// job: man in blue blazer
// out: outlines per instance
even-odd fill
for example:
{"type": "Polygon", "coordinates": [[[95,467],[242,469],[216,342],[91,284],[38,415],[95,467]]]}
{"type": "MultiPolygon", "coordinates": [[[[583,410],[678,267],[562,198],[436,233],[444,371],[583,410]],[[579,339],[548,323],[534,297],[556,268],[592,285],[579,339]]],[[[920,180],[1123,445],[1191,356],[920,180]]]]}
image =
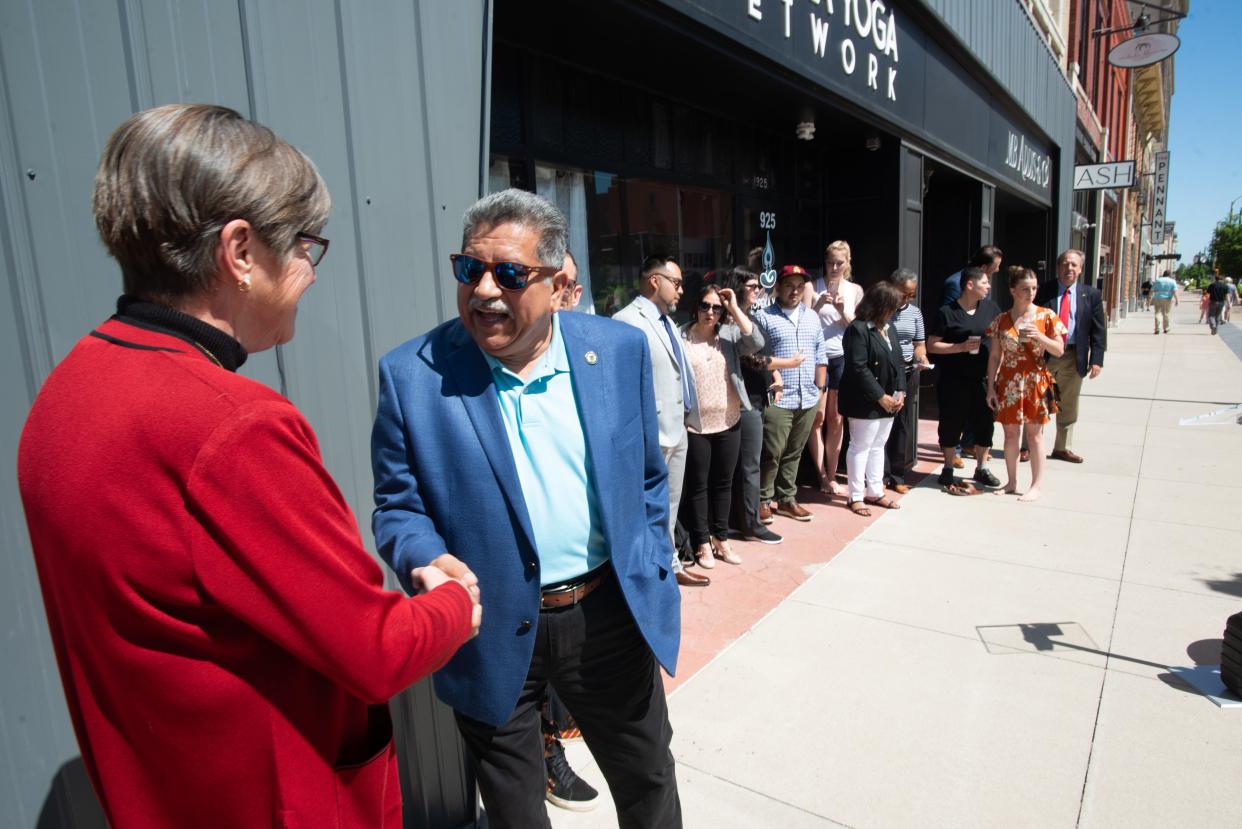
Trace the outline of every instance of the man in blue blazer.
{"type": "Polygon", "coordinates": [[[568,278],[562,269],[567,238],[565,217],[544,199],[516,189],[485,196],[465,213],[462,253],[454,256],[459,317],[401,346],[381,359],[378,411],[372,441],[376,508],[372,521],[378,550],[410,593],[418,589],[410,570],[434,562],[448,573],[474,571],[484,608],[481,631],[433,679],[438,696],[455,710],[492,827],[548,827],[539,704],[549,682],[575,718],[611,790],[621,826],[681,826],[665,696],[657,663],[673,674],[679,645],[680,597],[670,570],[666,468],[661,457],[649,351],[643,334],[624,324],[588,315],[556,313],[568,278]]]}
{"type": "Polygon", "coordinates": [[[1073,427],[1077,420],[1080,394],[1083,378],[1095,379],[1101,372],[1106,348],[1107,322],[1101,296],[1097,289],[1081,281],[1085,257],[1081,251],[1069,248],[1057,258],[1057,280],[1046,283],[1037,295],[1036,302],[1058,314],[1069,330],[1063,355],[1049,358],[1047,363],[1060,392],[1060,410],[1057,415],[1056,437],[1050,458],[1073,463],[1082,463],[1084,459],[1072,450],[1073,427]]]}

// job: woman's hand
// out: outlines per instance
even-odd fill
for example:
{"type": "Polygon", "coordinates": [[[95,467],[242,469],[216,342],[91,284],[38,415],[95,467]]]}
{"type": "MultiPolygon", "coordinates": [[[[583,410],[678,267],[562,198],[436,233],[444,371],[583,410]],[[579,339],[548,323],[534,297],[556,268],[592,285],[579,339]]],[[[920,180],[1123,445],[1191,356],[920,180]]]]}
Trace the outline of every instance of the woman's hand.
{"type": "Polygon", "coordinates": [[[482,611],[477,576],[463,563],[450,554],[443,554],[429,565],[411,570],[411,581],[417,594],[428,593],[441,585],[450,581],[458,581],[466,590],[472,603],[471,624],[472,629],[470,638],[477,636],[480,628],[482,611]]]}
{"type": "Polygon", "coordinates": [[[721,288],[716,292],[725,306],[727,311],[732,315],[736,316],[740,311],[736,301],[736,297],[732,289],[726,288],[721,288]]]}
{"type": "Polygon", "coordinates": [[[999,405],[999,400],[997,391],[994,385],[990,384],[989,383],[986,394],[986,402],[989,408],[994,411],[998,409],[999,405]]]}
{"type": "Polygon", "coordinates": [[[901,402],[891,395],[885,394],[878,401],[879,405],[889,414],[895,414],[901,407],[901,402]]]}

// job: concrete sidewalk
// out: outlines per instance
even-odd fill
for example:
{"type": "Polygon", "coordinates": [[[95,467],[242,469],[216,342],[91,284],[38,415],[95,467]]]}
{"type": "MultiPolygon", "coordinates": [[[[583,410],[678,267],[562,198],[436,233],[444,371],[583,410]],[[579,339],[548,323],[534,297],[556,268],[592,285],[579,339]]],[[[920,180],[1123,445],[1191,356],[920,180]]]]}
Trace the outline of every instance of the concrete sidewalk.
{"type": "MultiPolygon", "coordinates": [[[[1191,295],[1175,313],[1171,335],[1152,336],[1150,314],[1135,314],[1110,331],[1105,371],[1085,386],[1074,448],[1087,459],[1081,466],[1049,462],[1042,500],[1032,505],[1001,497],[950,498],[927,479],[834,558],[678,688],[669,700],[685,821],[687,827],[1128,826],[1242,826],[1242,710],[1221,709],[1174,677],[1168,667],[1217,662],[1225,617],[1242,609],[1241,428],[1231,420],[1179,427],[1179,421],[1242,400],[1242,362],[1229,345],[1242,346],[1242,331],[1231,324],[1211,338],[1191,295]]],[[[581,815],[550,808],[554,827],[614,826],[615,814],[605,792],[598,810],[581,815]]],[[[571,744],[571,760],[584,778],[604,788],[584,746],[571,744]]],[[[1003,480],[1003,462],[991,461],[1003,480]]]]}

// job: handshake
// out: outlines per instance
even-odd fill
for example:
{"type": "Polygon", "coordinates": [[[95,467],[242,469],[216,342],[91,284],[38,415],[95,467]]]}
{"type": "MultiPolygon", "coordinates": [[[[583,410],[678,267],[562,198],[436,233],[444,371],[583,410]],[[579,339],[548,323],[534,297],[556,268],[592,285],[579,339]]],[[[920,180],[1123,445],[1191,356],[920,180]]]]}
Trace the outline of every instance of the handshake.
{"type": "Polygon", "coordinates": [[[472,630],[471,638],[478,635],[481,622],[482,610],[477,576],[462,562],[453,555],[446,553],[441,555],[425,566],[411,569],[411,581],[416,593],[420,594],[428,592],[449,581],[456,581],[464,587],[469,595],[472,603],[472,614],[471,618],[472,630]]]}

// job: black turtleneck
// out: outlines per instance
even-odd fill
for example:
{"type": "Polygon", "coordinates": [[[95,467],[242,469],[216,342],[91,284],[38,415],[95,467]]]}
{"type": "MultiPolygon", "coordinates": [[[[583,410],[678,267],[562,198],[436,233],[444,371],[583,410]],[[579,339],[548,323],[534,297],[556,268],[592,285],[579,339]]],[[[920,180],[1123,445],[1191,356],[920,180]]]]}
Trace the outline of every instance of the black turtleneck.
{"type": "Polygon", "coordinates": [[[130,295],[123,295],[117,301],[117,312],[113,319],[147,329],[159,331],[181,339],[206,351],[226,370],[235,371],[244,363],[248,355],[243,346],[235,339],[219,329],[194,317],[167,306],[146,301],[130,295]]]}

